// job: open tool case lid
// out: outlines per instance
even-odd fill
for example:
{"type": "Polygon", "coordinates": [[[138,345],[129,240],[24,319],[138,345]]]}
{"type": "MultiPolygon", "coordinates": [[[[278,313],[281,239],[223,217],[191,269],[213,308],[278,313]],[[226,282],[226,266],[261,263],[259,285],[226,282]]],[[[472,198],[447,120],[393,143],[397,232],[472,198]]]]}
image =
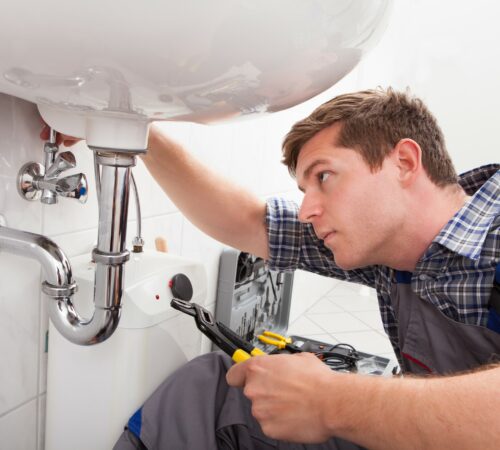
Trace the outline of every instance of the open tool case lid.
{"type": "Polygon", "coordinates": [[[293,272],[280,272],[272,271],[267,268],[263,259],[254,256],[228,247],[222,252],[220,260],[216,307],[215,315],[216,320],[226,325],[246,340],[257,346],[262,347],[259,341],[253,337],[267,330],[282,334],[286,334],[289,322],[293,277],[293,272]]]}

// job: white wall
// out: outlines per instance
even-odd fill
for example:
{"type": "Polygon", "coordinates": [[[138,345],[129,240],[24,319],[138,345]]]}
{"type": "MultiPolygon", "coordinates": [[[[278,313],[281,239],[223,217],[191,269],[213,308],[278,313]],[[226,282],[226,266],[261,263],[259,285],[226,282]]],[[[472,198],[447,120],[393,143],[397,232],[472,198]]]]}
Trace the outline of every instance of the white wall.
{"type": "MultiPolygon", "coordinates": [[[[397,0],[388,31],[380,43],[356,70],[323,95],[293,109],[257,120],[213,127],[205,127],[186,124],[166,124],[166,128],[205,162],[260,195],[284,194],[299,197],[294,185],[279,162],[281,138],[293,123],[306,115],[316,106],[339,93],[380,85],[402,88],[408,86],[427,101],[439,120],[447,138],[449,150],[460,172],[480,164],[500,160],[496,136],[500,92],[497,88],[500,72],[497,47],[500,42],[500,30],[496,22],[500,8],[494,1],[463,1],[397,0]]],[[[0,418],[0,440],[2,448],[29,450],[43,448],[43,428],[45,395],[46,355],[44,351],[47,316],[39,291],[40,269],[36,262],[2,253],[0,248],[0,418]]],[[[96,202],[93,195],[85,206],[63,198],[56,207],[23,201],[16,192],[15,177],[20,166],[30,160],[43,161],[42,145],[37,136],[40,128],[35,107],[22,101],[0,94],[0,212],[7,220],[9,226],[50,236],[71,256],[90,251],[95,240],[97,223],[96,202]]],[[[201,260],[205,263],[209,277],[209,305],[214,305],[218,259],[221,245],[204,235],[187,222],[150,178],[140,162],[135,172],[141,193],[144,234],[149,247],[158,234],[166,237],[172,252],[201,260]]],[[[293,313],[294,318],[329,288],[330,284],[311,275],[297,274],[293,313]]],[[[93,187],[92,153],[80,145],[75,149],[79,171],[85,171],[93,187]]],[[[134,219],[134,210],[131,206],[130,217],[134,219]]],[[[133,231],[134,223],[129,223],[129,231],[133,231]]]]}

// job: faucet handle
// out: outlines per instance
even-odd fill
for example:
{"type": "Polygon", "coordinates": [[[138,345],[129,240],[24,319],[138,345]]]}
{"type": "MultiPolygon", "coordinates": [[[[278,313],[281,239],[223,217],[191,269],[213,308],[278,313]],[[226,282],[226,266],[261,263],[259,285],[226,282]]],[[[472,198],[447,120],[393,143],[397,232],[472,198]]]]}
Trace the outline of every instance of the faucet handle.
{"type": "Polygon", "coordinates": [[[45,179],[57,178],[62,172],[72,168],[76,167],[76,160],[74,154],[69,151],[59,153],[55,159],[53,164],[46,170],[45,175],[45,179]]]}
{"type": "Polygon", "coordinates": [[[81,203],[86,203],[88,196],[88,184],[86,176],[82,173],[75,174],[65,177],[58,180],[55,187],[58,194],[64,197],[77,199],[81,203]]]}

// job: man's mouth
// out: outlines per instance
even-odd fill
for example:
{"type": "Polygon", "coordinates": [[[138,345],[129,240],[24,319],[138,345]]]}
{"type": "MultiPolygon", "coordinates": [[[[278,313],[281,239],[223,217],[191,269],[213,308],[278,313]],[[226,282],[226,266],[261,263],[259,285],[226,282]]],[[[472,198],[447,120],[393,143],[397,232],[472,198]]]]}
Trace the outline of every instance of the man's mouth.
{"type": "Polygon", "coordinates": [[[336,231],[333,230],[325,233],[322,233],[320,237],[321,240],[325,241],[330,237],[336,234],[336,231]]]}

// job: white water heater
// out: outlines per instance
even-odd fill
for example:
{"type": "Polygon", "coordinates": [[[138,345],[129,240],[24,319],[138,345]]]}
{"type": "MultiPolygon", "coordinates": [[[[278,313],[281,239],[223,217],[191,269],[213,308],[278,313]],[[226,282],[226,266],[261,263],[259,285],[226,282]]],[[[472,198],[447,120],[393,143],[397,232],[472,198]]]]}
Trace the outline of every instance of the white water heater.
{"type": "MultiPolygon", "coordinates": [[[[68,341],[51,325],[49,335],[46,429],[45,450],[110,450],[120,435],[129,418],[167,376],[190,359],[200,353],[201,335],[196,329],[192,319],[172,309],[170,304],[178,274],[184,274],[192,284],[193,301],[203,304],[206,297],[206,275],[203,265],[184,258],[163,253],[147,251],[132,255],[126,266],[125,289],[122,306],[122,316],[118,328],[110,338],[99,345],[79,346],[68,341]]],[[[89,299],[93,297],[94,279],[94,268],[87,255],[73,259],[74,272],[79,289],[75,297],[75,305],[88,318],[92,311],[85,311],[85,307],[89,308],[89,299]]]]}

